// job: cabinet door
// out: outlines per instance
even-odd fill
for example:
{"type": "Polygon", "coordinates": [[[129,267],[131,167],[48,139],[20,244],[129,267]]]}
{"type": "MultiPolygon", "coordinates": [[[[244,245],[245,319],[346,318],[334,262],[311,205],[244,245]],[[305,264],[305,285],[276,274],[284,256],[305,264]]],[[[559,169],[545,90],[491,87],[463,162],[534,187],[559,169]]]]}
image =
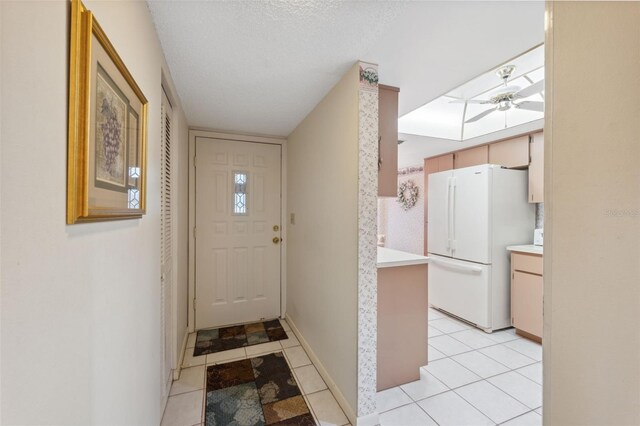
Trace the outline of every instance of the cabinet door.
{"type": "Polygon", "coordinates": [[[388,197],[396,197],[398,184],[397,179],[397,166],[398,132],[397,128],[398,118],[398,95],[399,89],[381,85],[379,87],[379,160],[381,160],[378,177],[378,195],[388,197]]]}
{"type": "Polygon", "coordinates": [[[544,201],[544,141],[543,132],[532,134],[530,144],[529,184],[529,203],[540,203],[544,201]]]}
{"type": "Polygon", "coordinates": [[[503,166],[509,168],[526,168],[529,164],[529,135],[519,137],[499,142],[493,143],[489,146],[489,163],[503,166]]]}
{"type": "Polygon", "coordinates": [[[517,271],[513,271],[512,276],[511,299],[512,323],[514,327],[538,337],[542,338],[543,318],[543,280],[542,276],[517,271]]]}
{"type": "Polygon", "coordinates": [[[438,170],[436,171],[445,171],[454,169],[454,153],[449,153],[451,154],[447,154],[437,157],[438,161],[438,170]]]}
{"type": "Polygon", "coordinates": [[[477,147],[464,150],[454,153],[454,168],[456,169],[479,165],[488,163],[488,145],[477,147]]]}

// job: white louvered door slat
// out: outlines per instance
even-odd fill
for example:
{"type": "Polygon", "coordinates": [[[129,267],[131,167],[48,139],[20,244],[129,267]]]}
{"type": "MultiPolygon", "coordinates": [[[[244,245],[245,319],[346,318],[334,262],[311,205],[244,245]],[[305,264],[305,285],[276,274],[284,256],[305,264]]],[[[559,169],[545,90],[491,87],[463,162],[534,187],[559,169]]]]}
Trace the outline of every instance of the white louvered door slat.
{"type": "Polygon", "coordinates": [[[173,255],[172,180],[172,168],[171,161],[172,157],[171,130],[171,107],[167,98],[163,93],[161,108],[161,228],[161,313],[162,347],[162,360],[163,398],[168,395],[172,380],[172,323],[173,255]]]}

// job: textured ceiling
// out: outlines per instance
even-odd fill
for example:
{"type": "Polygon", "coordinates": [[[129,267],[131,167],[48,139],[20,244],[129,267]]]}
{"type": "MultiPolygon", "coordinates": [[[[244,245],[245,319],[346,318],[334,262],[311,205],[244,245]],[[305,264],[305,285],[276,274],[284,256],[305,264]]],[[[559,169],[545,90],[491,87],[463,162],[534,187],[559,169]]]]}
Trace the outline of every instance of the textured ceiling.
{"type": "Polygon", "coordinates": [[[400,86],[400,115],[406,113],[485,71],[543,41],[544,2],[455,2],[349,1],[171,1],[147,0],[180,98],[191,126],[231,131],[287,136],[313,108],[357,59],[379,63],[381,83],[400,86]]]}

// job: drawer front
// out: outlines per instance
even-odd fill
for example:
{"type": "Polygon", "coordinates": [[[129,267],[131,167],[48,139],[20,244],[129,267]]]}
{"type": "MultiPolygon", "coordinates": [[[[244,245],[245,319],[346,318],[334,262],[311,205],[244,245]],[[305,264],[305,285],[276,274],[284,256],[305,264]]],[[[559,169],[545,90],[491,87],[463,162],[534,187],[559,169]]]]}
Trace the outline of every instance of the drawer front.
{"type": "Polygon", "coordinates": [[[532,254],[512,253],[512,268],[517,271],[521,271],[530,273],[534,274],[543,275],[543,256],[539,255],[532,254]]]}
{"type": "MultiPolygon", "coordinates": [[[[434,306],[460,317],[483,328],[493,328],[492,319],[490,312],[490,296],[491,266],[464,262],[430,254],[431,262],[428,267],[429,303],[434,306]]],[[[505,306],[505,310],[508,318],[508,306],[505,306]]]]}

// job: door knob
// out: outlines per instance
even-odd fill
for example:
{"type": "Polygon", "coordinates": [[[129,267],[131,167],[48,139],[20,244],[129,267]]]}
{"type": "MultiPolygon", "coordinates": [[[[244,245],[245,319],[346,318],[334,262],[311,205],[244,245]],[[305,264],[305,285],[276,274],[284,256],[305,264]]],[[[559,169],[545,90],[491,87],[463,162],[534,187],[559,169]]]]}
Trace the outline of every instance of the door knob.
{"type": "Polygon", "coordinates": [[[278,237],[274,237],[272,241],[273,241],[274,244],[278,244],[280,242],[280,238],[278,237]]]}

